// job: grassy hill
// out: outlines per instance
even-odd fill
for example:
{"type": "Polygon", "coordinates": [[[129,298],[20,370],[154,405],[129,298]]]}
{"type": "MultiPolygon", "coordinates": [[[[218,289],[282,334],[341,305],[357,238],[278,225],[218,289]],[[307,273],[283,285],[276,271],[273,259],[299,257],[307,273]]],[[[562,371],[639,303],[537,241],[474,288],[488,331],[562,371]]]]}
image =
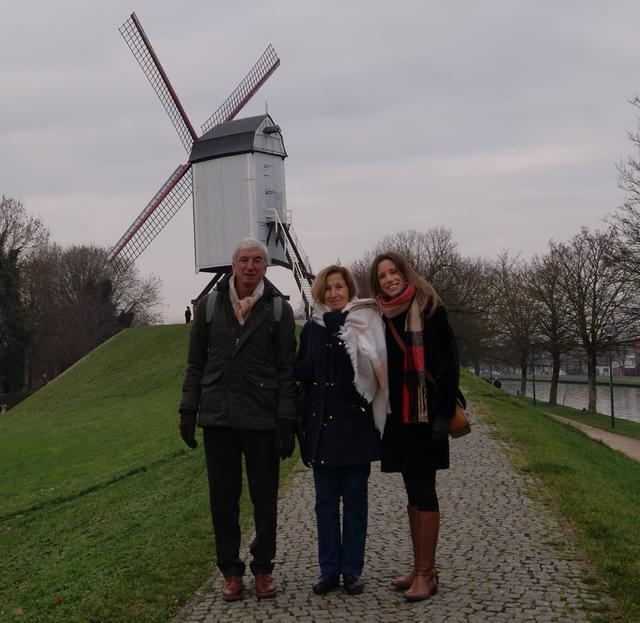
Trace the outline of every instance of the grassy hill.
{"type": "MultiPolygon", "coordinates": [[[[0,621],[77,622],[162,621],[196,589],[212,571],[215,565],[202,443],[194,453],[179,438],[177,410],[185,361],[189,327],[184,325],[130,329],[117,335],[11,411],[0,422],[0,621]]],[[[243,492],[242,522],[248,526],[247,497],[243,492]]],[[[282,464],[284,473],[293,467],[294,459],[282,464]]]]}

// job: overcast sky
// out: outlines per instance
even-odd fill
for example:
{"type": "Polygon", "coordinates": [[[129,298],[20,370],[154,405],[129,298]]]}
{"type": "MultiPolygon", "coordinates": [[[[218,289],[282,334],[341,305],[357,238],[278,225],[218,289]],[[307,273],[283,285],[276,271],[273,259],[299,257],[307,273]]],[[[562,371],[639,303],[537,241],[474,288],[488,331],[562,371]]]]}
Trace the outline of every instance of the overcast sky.
{"type": "MultiPolygon", "coordinates": [[[[374,246],[384,235],[403,229],[449,228],[463,255],[491,258],[504,249],[527,256],[545,251],[548,239],[567,240],[583,226],[602,227],[602,218],[623,202],[616,178],[616,162],[633,151],[625,133],[637,125],[636,111],[627,101],[640,91],[640,6],[639,2],[550,1],[452,2],[406,1],[199,1],[19,2],[0,0],[0,193],[23,202],[29,212],[42,218],[59,244],[90,243],[113,245],[186,154],[159,101],[117,30],[135,10],[196,129],[231,92],[271,41],[282,64],[240,116],[269,112],[282,129],[288,155],[286,166],[287,200],[297,234],[316,271],[339,258],[344,265],[374,246]]],[[[211,276],[194,274],[192,210],[189,202],[137,261],[142,274],[155,273],[164,282],[164,321],[181,321],[185,304],[205,286],[211,276]]],[[[295,283],[282,268],[268,273],[282,289],[294,295],[295,283]]]]}

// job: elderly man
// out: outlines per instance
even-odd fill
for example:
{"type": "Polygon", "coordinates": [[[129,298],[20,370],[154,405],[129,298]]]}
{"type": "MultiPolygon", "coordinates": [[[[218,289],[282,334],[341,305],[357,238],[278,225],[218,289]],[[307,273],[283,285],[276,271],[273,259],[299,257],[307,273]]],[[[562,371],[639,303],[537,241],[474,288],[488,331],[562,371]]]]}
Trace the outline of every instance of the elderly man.
{"type": "Polygon", "coordinates": [[[196,308],[192,327],[180,409],[180,432],[186,444],[195,449],[196,418],[203,431],[212,518],[217,556],[217,564],[225,579],[221,594],[222,600],[231,601],[243,598],[245,564],[240,557],[239,501],[242,484],[242,455],[245,461],[248,484],[253,507],[256,536],[250,547],[252,558],[250,568],[255,577],[255,591],[258,598],[272,598],[278,590],[271,576],[276,549],[277,498],[279,477],[279,459],[290,457],[294,449],[295,415],[295,384],[293,374],[295,351],[294,320],[291,306],[275,293],[275,289],[265,277],[268,258],[267,248],[259,241],[249,238],[238,243],[232,259],[232,273],[221,280],[214,291],[204,298],[196,308]]]}

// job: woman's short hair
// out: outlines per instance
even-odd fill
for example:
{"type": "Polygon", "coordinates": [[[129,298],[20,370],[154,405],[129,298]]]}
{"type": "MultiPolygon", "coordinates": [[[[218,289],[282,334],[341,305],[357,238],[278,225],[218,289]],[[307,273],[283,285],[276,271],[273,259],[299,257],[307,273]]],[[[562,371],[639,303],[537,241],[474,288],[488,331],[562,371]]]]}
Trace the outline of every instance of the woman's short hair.
{"type": "Polygon", "coordinates": [[[382,261],[387,260],[391,261],[395,266],[404,276],[408,283],[414,285],[417,291],[419,291],[424,302],[424,309],[430,317],[433,313],[442,302],[434,287],[417,273],[413,268],[405,256],[397,252],[389,251],[377,255],[373,261],[369,273],[369,284],[370,292],[373,297],[384,296],[379,284],[378,275],[378,266],[382,261]]]}
{"type": "Polygon", "coordinates": [[[312,285],[311,293],[314,301],[317,303],[324,303],[324,293],[328,277],[333,274],[340,274],[346,283],[349,293],[349,300],[356,296],[357,292],[357,288],[355,280],[350,271],[345,267],[333,264],[322,269],[316,276],[312,285]]]}
{"type": "Polygon", "coordinates": [[[265,260],[265,264],[269,264],[269,253],[267,248],[265,244],[260,241],[256,239],[251,237],[247,237],[239,241],[234,251],[232,258],[235,261],[241,254],[244,251],[257,248],[261,250],[265,260]]]}

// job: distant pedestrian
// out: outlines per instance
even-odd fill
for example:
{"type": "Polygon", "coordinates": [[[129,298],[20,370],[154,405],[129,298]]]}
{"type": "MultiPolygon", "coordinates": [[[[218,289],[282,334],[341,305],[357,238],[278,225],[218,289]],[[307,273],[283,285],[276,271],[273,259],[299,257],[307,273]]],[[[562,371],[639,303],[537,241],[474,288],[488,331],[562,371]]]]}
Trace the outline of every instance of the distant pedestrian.
{"type": "Polygon", "coordinates": [[[493,384],[497,389],[501,389],[502,385],[501,381],[500,380],[496,378],[493,382],[493,384]]]}
{"type": "Polygon", "coordinates": [[[0,415],[5,415],[8,409],[8,407],[6,403],[1,403],[0,406],[0,415]]]}
{"type": "Polygon", "coordinates": [[[191,322],[192,313],[190,308],[188,305],[184,313],[185,319],[185,323],[188,324],[191,322]]]}

